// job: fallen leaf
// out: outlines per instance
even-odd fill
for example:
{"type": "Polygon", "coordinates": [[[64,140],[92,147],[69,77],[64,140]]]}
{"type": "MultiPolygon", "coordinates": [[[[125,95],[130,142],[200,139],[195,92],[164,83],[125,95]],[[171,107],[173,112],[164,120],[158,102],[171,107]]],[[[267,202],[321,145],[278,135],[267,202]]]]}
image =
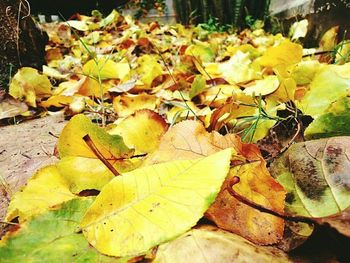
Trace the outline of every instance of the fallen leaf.
{"type": "Polygon", "coordinates": [[[291,262],[286,254],[279,250],[271,247],[258,246],[253,244],[239,236],[212,226],[201,226],[200,228],[191,230],[178,238],[170,242],[159,246],[156,256],[153,262],[156,263],[166,263],[189,262],[193,263],[212,262],[230,263],[257,262],[291,262]]]}
{"type": "Polygon", "coordinates": [[[316,118],[323,114],[328,107],[334,102],[339,99],[348,95],[350,91],[350,64],[346,64],[342,65],[331,65],[323,66],[321,70],[317,73],[313,80],[310,84],[309,89],[304,96],[297,105],[300,110],[305,114],[316,118]]]}
{"type": "Polygon", "coordinates": [[[253,95],[257,96],[262,95],[262,96],[270,94],[277,90],[280,84],[278,79],[276,75],[272,75],[260,80],[256,80],[254,84],[246,87],[243,92],[247,95],[253,96],[251,95],[253,95]]]}
{"type": "Polygon", "coordinates": [[[187,160],[205,157],[224,149],[229,148],[234,148],[234,153],[239,155],[240,145],[241,145],[240,138],[236,135],[230,134],[223,136],[216,132],[208,133],[200,122],[188,120],[179,123],[170,128],[164,135],[161,140],[158,149],[150,155],[145,161],[143,165],[147,165],[166,162],[173,160],[187,160]]]}
{"type": "Polygon", "coordinates": [[[141,77],[140,79],[145,86],[145,88],[150,88],[154,79],[159,76],[163,74],[163,71],[161,66],[155,58],[149,55],[144,55],[142,56],[137,58],[137,61],[139,66],[137,67],[136,71],[141,77]]]}
{"type": "Polygon", "coordinates": [[[350,135],[350,125],[349,127],[350,119],[350,97],[344,97],[332,103],[328,109],[320,116],[311,123],[306,129],[304,133],[306,139],[315,139],[329,137],[350,135]]]}
{"type": "Polygon", "coordinates": [[[206,87],[206,83],[205,78],[201,75],[197,75],[194,80],[191,86],[191,91],[190,89],[189,95],[190,99],[191,99],[199,94],[204,91],[206,87]]]}
{"type": "Polygon", "coordinates": [[[105,80],[106,79],[123,79],[129,74],[130,70],[129,63],[125,60],[123,60],[117,63],[115,62],[110,58],[101,57],[101,58],[93,60],[88,61],[83,67],[83,73],[87,76],[91,76],[97,79],[105,80]]]}
{"type": "Polygon", "coordinates": [[[144,109],[155,110],[158,103],[158,100],[156,96],[147,94],[145,93],[141,93],[137,95],[121,95],[114,98],[113,103],[113,107],[115,111],[118,115],[120,117],[126,117],[134,113],[138,110],[144,109]]]}
{"type": "Polygon", "coordinates": [[[68,182],[60,174],[56,166],[52,165],[43,168],[36,172],[34,176],[28,180],[27,184],[19,191],[12,196],[8,209],[6,217],[6,221],[10,221],[19,216],[19,221],[23,222],[34,216],[46,211],[53,206],[75,198],[75,197],[70,191],[68,182]]]}
{"type": "Polygon", "coordinates": [[[247,198],[251,201],[262,206],[279,213],[284,213],[284,206],[285,192],[282,186],[270,176],[264,162],[261,161],[237,166],[231,169],[229,174],[218,196],[213,204],[207,211],[206,216],[221,228],[237,234],[259,245],[264,245],[275,244],[283,237],[284,225],[284,220],[278,217],[262,212],[243,203],[231,195],[226,189],[230,180],[235,176],[239,177],[241,182],[233,187],[234,191],[241,196],[247,198]]]}
{"type": "Polygon", "coordinates": [[[49,96],[51,93],[51,88],[52,86],[47,76],[39,74],[37,70],[33,68],[27,67],[23,67],[18,71],[12,79],[10,85],[9,90],[9,94],[13,97],[17,99],[23,99],[29,106],[36,107],[36,101],[42,98],[49,96]]]}
{"type": "Polygon", "coordinates": [[[118,259],[102,255],[90,246],[82,234],[77,232],[79,229],[79,222],[87,209],[94,200],[91,198],[74,199],[54,208],[47,212],[23,224],[19,225],[19,229],[14,231],[10,231],[4,236],[0,242],[0,246],[1,262],[5,263],[20,262],[40,262],[44,261],[57,263],[62,262],[115,262],[126,263],[128,259],[118,259]]]}
{"type": "Polygon", "coordinates": [[[104,130],[91,122],[89,118],[81,114],[80,114],[73,117],[65,127],[60,135],[57,147],[61,158],[68,156],[76,156],[90,158],[97,158],[94,152],[89,147],[82,138],[86,135],[89,135],[96,147],[105,159],[113,161],[117,158],[127,158],[131,156],[133,152],[124,143],[122,137],[115,135],[110,135],[104,130]]]}
{"type": "Polygon", "coordinates": [[[125,119],[114,128],[108,130],[108,133],[112,135],[118,135],[122,137],[126,145],[130,148],[135,148],[136,154],[149,153],[153,152],[158,147],[161,138],[168,129],[168,125],[162,117],[158,114],[153,111],[146,109],[137,111],[125,119]]]}
{"type": "Polygon", "coordinates": [[[0,120],[17,116],[28,111],[28,107],[25,103],[13,98],[9,95],[4,92],[2,93],[0,90],[0,120]]]}
{"type": "Polygon", "coordinates": [[[104,187],[94,203],[89,209],[82,220],[81,225],[83,232],[90,244],[104,254],[118,256],[136,256],[146,252],[153,247],[172,239],[186,231],[196,224],[210,205],[214,200],[228,171],[232,150],[226,149],[203,159],[197,160],[175,161],[141,168],[115,178],[104,187]]]}
{"type": "Polygon", "coordinates": [[[279,158],[272,163],[270,169],[271,175],[281,184],[282,184],[287,192],[286,199],[286,214],[293,215],[318,218],[332,215],[340,212],[350,206],[349,175],[348,171],[350,167],[349,159],[350,137],[333,137],[333,138],[310,141],[294,144],[279,158]]]}
{"type": "Polygon", "coordinates": [[[265,67],[275,67],[279,65],[289,65],[297,63],[301,61],[302,57],[302,51],[303,49],[301,45],[292,42],[288,40],[284,40],[283,42],[276,46],[268,48],[261,58],[260,59],[260,64],[265,67]]]}

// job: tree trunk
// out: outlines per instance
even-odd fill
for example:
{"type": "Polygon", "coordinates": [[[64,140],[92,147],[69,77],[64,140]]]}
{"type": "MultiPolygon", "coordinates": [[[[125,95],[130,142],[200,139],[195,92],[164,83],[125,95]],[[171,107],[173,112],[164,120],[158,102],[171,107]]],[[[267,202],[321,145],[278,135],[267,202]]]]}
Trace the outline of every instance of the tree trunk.
{"type": "Polygon", "coordinates": [[[30,15],[30,6],[26,0],[0,0],[0,56],[1,60],[0,71],[0,88],[7,89],[10,76],[14,74],[21,67],[28,66],[40,69],[44,62],[45,50],[45,46],[48,40],[48,36],[38,28],[30,15]]]}

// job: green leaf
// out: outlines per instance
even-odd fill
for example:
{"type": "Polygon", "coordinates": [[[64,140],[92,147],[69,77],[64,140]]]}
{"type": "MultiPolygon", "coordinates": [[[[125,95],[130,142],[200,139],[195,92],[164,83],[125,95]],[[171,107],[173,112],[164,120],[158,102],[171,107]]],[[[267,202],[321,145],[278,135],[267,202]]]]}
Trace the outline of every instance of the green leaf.
{"type": "Polygon", "coordinates": [[[311,123],[306,129],[304,134],[307,139],[313,139],[329,137],[346,135],[350,135],[350,97],[345,97],[338,100],[333,103],[325,112],[325,113],[311,123]]]}
{"type": "Polygon", "coordinates": [[[326,217],[340,212],[350,206],[350,162],[348,158],[350,146],[350,137],[333,137],[333,138],[310,141],[294,144],[278,159],[272,163],[270,169],[271,175],[277,179],[285,188],[287,192],[286,199],[286,212],[289,214],[310,217],[326,217]]]}
{"type": "Polygon", "coordinates": [[[80,114],[73,117],[65,127],[60,136],[58,143],[58,151],[61,158],[68,156],[77,156],[91,158],[97,158],[93,151],[88,146],[83,139],[84,136],[88,134],[99,151],[106,159],[111,160],[118,158],[124,158],[132,156],[133,151],[128,148],[124,143],[122,137],[115,135],[110,135],[104,130],[91,122],[85,115],[80,114]]]}
{"type": "Polygon", "coordinates": [[[298,105],[298,107],[304,114],[312,116],[314,118],[316,118],[323,114],[332,103],[339,99],[348,95],[350,91],[350,64],[346,64],[341,66],[337,65],[331,65],[325,66],[318,72],[309,86],[309,90],[302,99],[298,105]]]}
{"type": "Polygon", "coordinates": [[[205,78],[201,75],[197,75],[194,80],[191,86],[191,89],[189,93],[190,99],[191,99],[196,96],[202,92],[203,92],[206,87],[206,82],[205,78]]]}
{"type": "Polygon", "coordinates": [[[39,216],[26,223],[20,225],[20,227],[16,232],[9,231],[0,242],[1,263],[26,262],[49,262],[53,263],[70,262],[127,262],[127,259],[119,260],[115,258],[108,257],[98,253],[95,249],[90,246],[84,237],[79,231],[79,222],[89,206],[93,202],[93,198],[81,198],[74,199],[53,210],[39,216]]]}
{"type": "Polygon", "coordinates": [[[172,239],[180,235],[195,225],[215,199],[228,172],[232,149],[226,149],[203,159],[168,162],[138,169],[115,178],[104,187],[94,203],[87,212],[82,221],[81,226],[88,241],[102,253],[115,256],[135,256],[146,252],[153,247],[172,239]]]}
{"type": "Polygon", "coordinates": [[[161,245],[158,249],[154,263],[168,263],[189,262],[193,263],[212,262],[230,263],[233,262],[274,262],[279,263],[286,262],[290,262],[287,255],[280,250],[270,247],[258,246],[237,235],[231,233],[211,226],[202,226],[201,228],[191,230],[180,237],[168,243],[161,245]]]}

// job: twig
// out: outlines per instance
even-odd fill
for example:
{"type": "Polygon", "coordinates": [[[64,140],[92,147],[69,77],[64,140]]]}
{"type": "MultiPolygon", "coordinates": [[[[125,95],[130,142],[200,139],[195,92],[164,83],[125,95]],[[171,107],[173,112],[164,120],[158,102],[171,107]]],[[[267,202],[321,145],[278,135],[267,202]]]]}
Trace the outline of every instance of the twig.
{"type": "Polygon", "coordinates": [[[290,216],[285,214],[265,207],[250,200],[243,196],[242,196],[235,191],[232,187],[240,182],[240,178],[238,176],[234,176],[229,182],[226,188],[230,195],[237,199],[239,201],[251,207],[260,211],[261,212],[270,214],[288,221],[297,222],[302,222],[311,224],[315,222],[311,219],[306,217],[294,216],[290,216]]]}
{"type": "Polygon", "coordinates": [[[108,161],[100,152],[95,145],[92,140],[90,136],[88,134],[84,136],[83,139],[85,142],[96,156],[116,177],[117,175],[118,177],[119,173],[108,161]]]}

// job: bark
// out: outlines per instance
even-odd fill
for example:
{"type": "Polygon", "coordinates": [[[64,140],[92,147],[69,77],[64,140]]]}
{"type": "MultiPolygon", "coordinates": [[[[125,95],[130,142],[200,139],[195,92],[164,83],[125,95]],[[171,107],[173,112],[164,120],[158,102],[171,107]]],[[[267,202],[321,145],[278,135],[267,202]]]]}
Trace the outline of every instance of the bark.
{"type": "Polygon", "coordinates": [[[47,35],[38,28],[30,15],[30,6],[26,0],[0,0],[0,57],[1,61],[0,70],[0,88],[7,89],[10,76],[16,73],[19,68],[24,66],[28,66],[40,69],[44,62],[45,50],[45,45],[48,40],[47,35]]]}

